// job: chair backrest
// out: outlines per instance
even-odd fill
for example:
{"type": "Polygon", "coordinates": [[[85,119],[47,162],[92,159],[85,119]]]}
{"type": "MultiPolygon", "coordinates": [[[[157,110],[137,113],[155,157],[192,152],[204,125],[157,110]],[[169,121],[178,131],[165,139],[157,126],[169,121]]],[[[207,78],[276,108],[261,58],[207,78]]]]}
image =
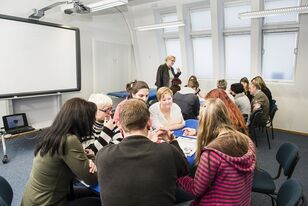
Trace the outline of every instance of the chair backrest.
{"type": "Polygon", "coordinates": [[[304,199],[303,194],[303,190],[301,185],[297,180],[293,179],[288,179],[290,180],[285,181],[280,188],[277,195],[277,206],[294,206],[301,205],[300,203],[305,200],[304,199]]]}
{"type": "Polygon", "coordinates": [[[6,179],[1,176],[0,177],[0,206],[10,206],[13,198],[13,191],[10,185],[7,181],[6,179]]]}
{"type": "Polygon", "coordinates": [[[251,114],[250,119],[250,125],[256,127],[265,127],[266,125],[266,121],[265,123],[262,119],[263,115],[263,110],[264,109],[260,108],[258,109],[254,112],[251,114]]]}
{"type": "Polygon", "coordinates": [[[273,104],[269,114],[270,120],[272,122],[274,118],[275,114],[278,109],[277,105],[275,103],[274,106],[273,104]]]}
{"type": "Polygon", "coordinates": [[[299,159],[299,149],[295,144],[289,143],[283,143],[279,148],[276,155],[276,160],[279,162],[280,166],[279,170],[283,169],[284,175],[288,177],[289,178],[291,177],[299,159]]]}
{"type": "Polygon", "coordinates": [[[185,120],[185,127],[188,127],[196,129],[198,128],[198,120],[196,119],[189,119],[185,120]]]}

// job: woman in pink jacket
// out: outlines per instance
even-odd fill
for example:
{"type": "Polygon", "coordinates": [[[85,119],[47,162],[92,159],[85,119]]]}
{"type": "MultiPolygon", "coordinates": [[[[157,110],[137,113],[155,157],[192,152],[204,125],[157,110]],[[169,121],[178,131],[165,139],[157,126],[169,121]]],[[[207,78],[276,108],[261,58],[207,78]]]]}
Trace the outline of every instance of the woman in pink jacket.
{"type": "Polygon", "coordinates": [[[196,159],[197,170],[194,179],[188,176],[179,178],[177,181],[181,188],[195,196],[195,200],[190,205],[250,205],[250,198],[253,179],[253,174],[256,164],[255,146],[247,135],[239,132],[232,126],[228,112],[226,107],[222,100],[216,98],[214,99],[208,99],[205,105],[201,110],[200,115],[200,119],[198,131],[198,143],[197,150],[195,155],[196,159]]]}

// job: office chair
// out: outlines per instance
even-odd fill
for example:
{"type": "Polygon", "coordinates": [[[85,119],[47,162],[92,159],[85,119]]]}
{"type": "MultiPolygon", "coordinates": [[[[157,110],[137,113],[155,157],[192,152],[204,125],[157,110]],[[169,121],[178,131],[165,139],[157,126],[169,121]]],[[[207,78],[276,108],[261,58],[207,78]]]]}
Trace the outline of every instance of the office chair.
{"type": "Polygon", "coordinates": [[[299,159],[299,148],[295,145],[291,143],[283,143],[279,148],[276,154],[276,159],[279,164],[279,168],[276,176],[272,177],[268,172],[262,169],[257,168],[254,173],[252,192],[262,193],[267,195],[271,197],[272,203],[274,206],[274,200],[273,195],[277,194],[275,192],[276,188],[274,180],[278,179],[280,176],[283,168],[283,174],[289,179],[292,175],[299,159]]]}
{"type": "Polygon", "coordinates": [[[0,206],[10,206],[12,202],[13,196],[13,191],[10,185],[6,179],[1,176],[0,177],[0,206]]]}
{"type": "Polygon", "coordinates": [[[278,108],[276,104],[276,100],[273,99],[272,102],[269,115],[269,120],[267,124],[267,127],[271,129],[272,137],[273,140],[274,138],[273,123],[274,118],[275,114],[278,110],[278,108]]]}
{"type": "Polygon", "coordinates": [[[256,147],[258,146],[256,132],[255,130],[258,128],[260,130],[261,128],[262,134],[265,129],[268,145],[269,149],[271,149],[271,147],[268,133],[267,128],[267,122],[265,122],[262,120],[263,110],[264,109],[260,108],[253,113],[252,113],[250,117],[249,132],[252,136],[254,138],[256,147]]]}
{"type": "Polygon", "coordinates": [[[288,179],[283,183],[278,192],[276,200],[276,205],[279,206],[294,206],[305,205],[306,203],[305,197],[303,195],[303,190],[302,186],[297,180],[293,179],[288,179]]]}

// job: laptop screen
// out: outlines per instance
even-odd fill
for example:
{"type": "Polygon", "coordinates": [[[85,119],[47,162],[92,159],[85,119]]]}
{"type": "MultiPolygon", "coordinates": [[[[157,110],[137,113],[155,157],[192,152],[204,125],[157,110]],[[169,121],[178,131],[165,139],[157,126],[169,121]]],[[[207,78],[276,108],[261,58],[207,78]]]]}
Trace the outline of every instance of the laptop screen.
{"type": "Polygon", "coordinates": [[[28,126],[28,125],[25,113],[19,113],[21,114],[17,114],[11,115],[3,116],[3,123],[6,131],[9,130],[26,126],[28,126]]]}

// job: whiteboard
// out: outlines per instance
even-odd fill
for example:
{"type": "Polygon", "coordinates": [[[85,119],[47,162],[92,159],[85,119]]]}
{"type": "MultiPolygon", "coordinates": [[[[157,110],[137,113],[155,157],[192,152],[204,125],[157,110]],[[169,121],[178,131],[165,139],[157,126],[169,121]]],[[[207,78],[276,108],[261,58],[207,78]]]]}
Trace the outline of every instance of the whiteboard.
{"type": "Polygon", "coordinates": [[[11,97],[44,94],[63,92],[79,91],[81,89],[80,46],[80,38],[79,29],[74,27],[70,27],[44,22],[3,15],[0,15],[0,93],[0,98],[7,98],[11,97]]]}

